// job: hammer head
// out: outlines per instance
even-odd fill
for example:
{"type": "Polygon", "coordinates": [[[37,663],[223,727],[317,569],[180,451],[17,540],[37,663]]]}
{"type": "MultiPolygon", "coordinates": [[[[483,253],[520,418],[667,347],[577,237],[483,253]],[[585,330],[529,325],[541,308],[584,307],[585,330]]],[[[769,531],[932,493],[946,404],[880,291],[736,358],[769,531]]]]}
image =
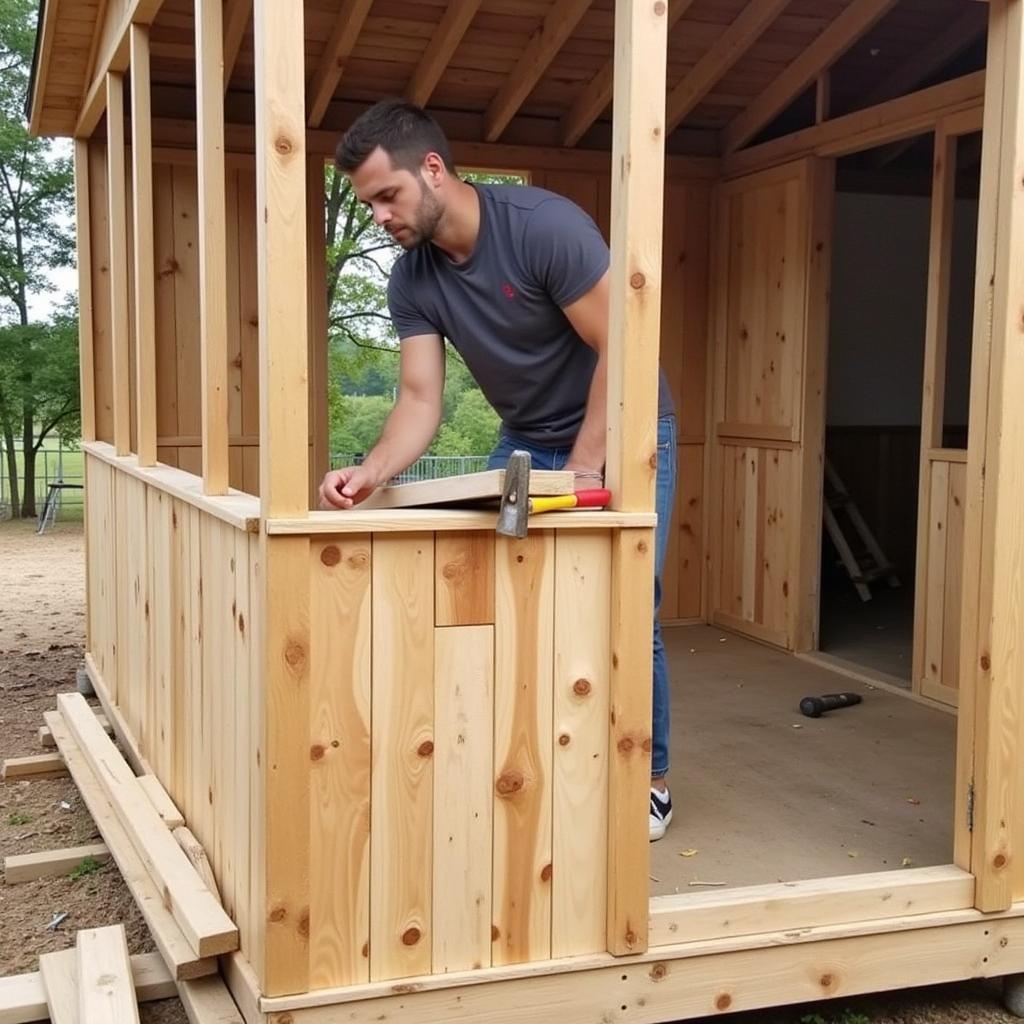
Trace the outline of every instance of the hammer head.
{"type": "Polygon", "coordinates": [[[527,536],[529,509],[529,486],[531,466],[531,457],[528,451],[516,450],[511,455],[505,468],[504,486],[500,504],[496,528],[498,534],[521,539],[527,536]]]}

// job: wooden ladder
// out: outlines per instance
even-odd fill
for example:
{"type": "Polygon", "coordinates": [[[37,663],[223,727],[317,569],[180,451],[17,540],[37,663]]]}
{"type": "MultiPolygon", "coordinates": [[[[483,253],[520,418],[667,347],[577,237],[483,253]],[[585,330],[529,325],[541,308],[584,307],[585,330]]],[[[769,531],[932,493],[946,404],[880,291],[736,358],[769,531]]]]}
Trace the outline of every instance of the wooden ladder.
{"type": "Polygon", "coordinates": [[[900,580],[829,459],[825,458],[825,470],[823,513],[825,526],[846,570],[863,602],[872,598],[869,584],[884,577],[892,588],[900,587],[900,580]],[[855,551],[840,524],[837,513],[843,513],[854,533],[859,537],[862,547],[855,551]]]}

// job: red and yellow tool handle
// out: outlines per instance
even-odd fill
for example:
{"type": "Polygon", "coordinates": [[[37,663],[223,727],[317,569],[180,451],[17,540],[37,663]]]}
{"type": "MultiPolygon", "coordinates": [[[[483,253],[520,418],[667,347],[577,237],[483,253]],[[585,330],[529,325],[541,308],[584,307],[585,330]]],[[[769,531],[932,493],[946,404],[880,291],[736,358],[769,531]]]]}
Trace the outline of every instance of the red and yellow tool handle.
{"type": "Polygon", "coordinates": [[[571,494],[536,497],[530,499],[530,512],[534,514],[551,511],[578,508],[601,508],[607,506],[611,500],[611,495],[609,489],[597,488],[577,491],[571,494]]]}

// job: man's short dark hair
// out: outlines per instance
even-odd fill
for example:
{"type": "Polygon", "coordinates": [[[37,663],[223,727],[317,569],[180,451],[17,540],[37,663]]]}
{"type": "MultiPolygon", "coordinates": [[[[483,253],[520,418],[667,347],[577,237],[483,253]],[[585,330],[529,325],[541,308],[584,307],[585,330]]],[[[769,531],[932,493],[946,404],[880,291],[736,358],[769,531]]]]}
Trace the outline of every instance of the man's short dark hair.
{"type": "Polygon", "coordinates": [[[389,157],[393,167],[414,172],[422,163],[428,153],[435,152],[441,157],[450,172],[455,171],[450,145],[443,131],[435,120],[418,107],[400,99],[380,101],[359,116],[344,135],[336,150],[336,162],[343,171],[350,172],[358,168],[379,146],[389,157]]]}

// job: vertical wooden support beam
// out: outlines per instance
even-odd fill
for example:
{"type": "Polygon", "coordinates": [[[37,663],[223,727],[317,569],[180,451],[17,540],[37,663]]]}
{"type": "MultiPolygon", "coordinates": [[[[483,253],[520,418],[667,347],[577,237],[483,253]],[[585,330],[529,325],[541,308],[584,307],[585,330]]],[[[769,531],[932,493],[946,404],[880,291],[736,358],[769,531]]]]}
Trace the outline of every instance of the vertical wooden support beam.
{"type": "MultiPolygon", "coordinates": [[[[253,11],[256,103],[256,202],[259,309],[261,509],[264,516],[308,515],[308,433],[304,76],[304,19],[301,8],[271,0],[255,0],[253,11]]],[[[263,701],[266,719],[261,768],[263,774],[262,829],[257,832],[255,863],[262,866],[262,878],[254,879],[258,905],[253,914],[262,914],[263,950],[254,964],[266,995],[300,992],[309,989],[310,701],[309,538],[269,537],[261,537],[262,605],[257,621],[264,667],[263,701]]]]}
{"type": "Polygon", "coordinates": [[[223,33],[221,0],[195,0],[197,145],[199,215],[200,315],[202,402],[202,464],[204,492],[208,494],[226,494],[228,486],[227,307],[226,220],[223,93],[223,33]]]}
{"type": "Polygon", "coordinates": [[[115,452],[118,456],[130,454],[129,310],[127,238],[125,195],[126,191],[123,84],[123,73],[109,72],[106,78],[107,109],[108,185],[108,209],[110,265],[114,440],[115,452]]]}
{"type": "Polygon", "coordinates": [[[156,463],[156,413],[155,266],[154,247],[149,26],[132,24],[130,34],[132,109],[133,218],[134,242],[137,450],[140,465],[151,466],[156,463]]]}
{"type": "Polygon", "coordinates": [[[325,168],[321,159],[314,158],[307,164],[307,279],[308,324],[309,400],[311,437],[309,486],[311,507],[316,507],[319,482],[330,467],[329,439],[328,376],[326,244],[324,209],[325,168]]]}
{"type": "Polygon", "coordinates": [[[916,562],[915,605],[912,657],[912,688],[918,693],[924,675],[924,641],[929,599],[927,592],[927,568],[929,563],[928,524],[931,512],[931,449],[942,446],[946,370],[946,357],[956,173],[957,137],[947,132],[945,123],[939,122],[934,135],[933,166],[923,379],[916,562]]]}
{"type": "Polygon", "coordinates": [[[1017,0],[991,0],[990,10],[983,145],[968,464],[968,501],[964,551],[965,573],[961,671],[962,707],[974,696],[974,778],[971,868],[976,877],[976,907],[989,912],[1006,908],[1024,890],[1024,812],[1019,767],[1024,731],[1024,699],[1019,682],[1024,672],[1024,650],[1020,642],[1020,618],[1024,600],[1024,412],[1020,397],[1024,389],[1024,96],[1024,5],[1017,0]]]}
{"type": "Polygon", "coordinates": [[[308,442],[306,252],[306,194],[303,56],[303,17],[289,6],[256,0],[254,11],[255,69],[260,381],[260,472],[262,513],[267,516],[306,516],[308,512],[308,442]]]}
{"type": "Polygon", "coordinates": [[[82,441],[96,440],[95,393],[95,377],[93,347],[92,261],[91,256],[91,211],[90,206],[88,140],[76,139],[74,143],[74,167],[77,234],[76,238],[79,302],[80,399],[82,441]]]}
{"type": "MultiPolygon", "coordinates": [[[[609,348],[607,477],[616,510],[653,510],[657,460],[656,415],[660,327],[667,24],[665,0],[617,0],[616,6],[609,348]]],[[[612,543],[611,668],[610,695],[607,943],[612,954],[636,953],[647,949],[649,852],[647,826],[651,733],[651,638],[653,603],[654,530],[616,530],[612,543]]]]}

